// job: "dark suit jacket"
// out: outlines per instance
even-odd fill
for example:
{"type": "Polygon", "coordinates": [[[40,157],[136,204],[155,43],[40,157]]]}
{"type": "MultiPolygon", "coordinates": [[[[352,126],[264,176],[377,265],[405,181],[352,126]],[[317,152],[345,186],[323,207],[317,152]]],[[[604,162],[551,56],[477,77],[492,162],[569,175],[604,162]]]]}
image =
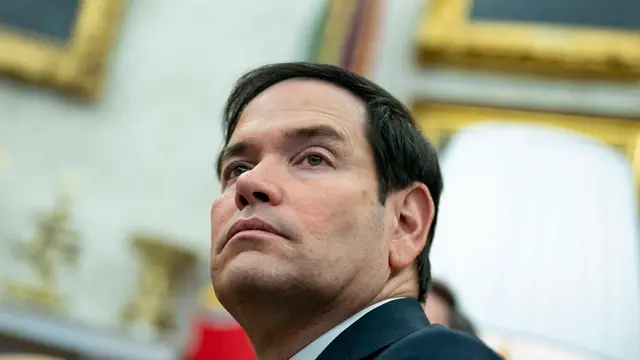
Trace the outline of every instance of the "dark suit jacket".
{"type": "Polygon", "coordinates": [[[499,356],[479,340],[460,332],[450,330],[440,325],[431,325],[427,319],[419,302],[411,299],[397,299],[389,302],[369,312],[340,334],[319,356],[317,360],[423,360],[502,360],[499,356]]]}

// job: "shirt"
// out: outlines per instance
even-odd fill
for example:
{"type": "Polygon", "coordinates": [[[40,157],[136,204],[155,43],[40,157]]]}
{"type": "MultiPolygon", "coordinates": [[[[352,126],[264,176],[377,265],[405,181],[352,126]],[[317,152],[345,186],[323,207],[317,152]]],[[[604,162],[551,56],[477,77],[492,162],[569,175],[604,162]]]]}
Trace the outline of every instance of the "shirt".
{"type": "Polygon", "coordinates": [[[371,305],[351,316],[310,343],[289,359],[292,360],[315,360],[324,350],[334,340],[345,330],[362,317],[376,308],[394,300],[401,299],[399,298],[391,298],[379,302],[375,304],[371,305]]]}

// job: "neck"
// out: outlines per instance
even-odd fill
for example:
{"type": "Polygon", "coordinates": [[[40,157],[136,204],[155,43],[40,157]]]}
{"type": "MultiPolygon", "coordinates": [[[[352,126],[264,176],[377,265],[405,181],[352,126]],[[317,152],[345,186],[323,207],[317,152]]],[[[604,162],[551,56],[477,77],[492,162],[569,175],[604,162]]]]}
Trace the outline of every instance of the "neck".
{"type": "Polygon", "coordinates": [[[259,359],[264,360],[277,360],[288,359],[314,340],[360,310],[385,299],[376,298],[367,300],[349,300],[342,298],[326,303],[322,306],[308,306],[308,302],[302,306],[300,301],[295,303],[280,301],[276,304],[267,304],[263,302],[255,307],[244,304],[236,309],[229,309],[248,335],[259,359]]]}
{"type": "Polygon", "coordinates": [[[278,295],[268,292],[261,296],[255,291],[239,297],[252,300],[238,302],[229,301],[223,304],[247,334],[259,359],[264,360],[281,360],[290,358],[307,345],[357,312],[369,306],[389,298],[402,297],[416,298],[418,290],[415,279],[410,272],[404,271],[391,277],[381,289],[374,289],[368,294],[361,288],[351,291],[347,291],[334,298],[327,298],[318,293],[299,293],[289,296],[284,293],[278,295]]]}

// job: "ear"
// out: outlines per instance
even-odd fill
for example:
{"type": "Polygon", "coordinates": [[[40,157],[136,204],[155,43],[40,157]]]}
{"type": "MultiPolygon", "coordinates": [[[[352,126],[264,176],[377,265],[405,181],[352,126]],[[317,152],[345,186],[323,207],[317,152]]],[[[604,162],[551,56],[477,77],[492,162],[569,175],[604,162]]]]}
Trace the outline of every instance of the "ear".
{"type": "Polygon", "coordinates": [[[395,194],[397,202],[396,213],[397,219],[393,239],[390,245],[389,260],[389,264],[392,270],[398,272],[412,265],[417,257],[422,251],[426,244],[427,236],[433,220],[435,212],[435,207],[430,193],[425,184],[417,183],[395,194]]]}

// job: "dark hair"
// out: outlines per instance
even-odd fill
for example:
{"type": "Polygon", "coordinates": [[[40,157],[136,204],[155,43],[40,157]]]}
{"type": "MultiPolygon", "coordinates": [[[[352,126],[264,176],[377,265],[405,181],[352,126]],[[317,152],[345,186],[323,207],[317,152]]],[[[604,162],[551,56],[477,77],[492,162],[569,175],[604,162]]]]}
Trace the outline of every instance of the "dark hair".
{"type": "Polygon", "coordinates": [[[431,283],[429,287],[429,291],[443,300],[450,308],[455,309],[457,308],[457,301],[456,297],[450,287],[440,280],[434,279],[431,283]]]}
{"type": "Polygon", "coordinates": [[[474,325],[469,318],[462,313],[458,307],[458,301],[452,289],[445,283],[439,280],[433,280],[430,285],[429,290],[432,294],[442,299],[450,308],[448,316],[449,329],[461,331],[471,335],[476,336],[476,330],[474,325]]]}
{"type": "Polygon", "coordinates": [[[469,318],[462,313],[456,310],[450,312],[449,317],[449,329],[460,331],[468,334],[477,337],[477,332],[474,325],[469,318]]]}
{"type": "MultiPolygon", "coordinates": [[[[429,253],[434,236],[440,197],[443,185],[436,149],[423,135],[416,125],[409,110],[389,93],[371,81],[350,71],[336,66],[299,62],[267,65],[248,72],[238,80],[227,101],[223,117],[223,128],[224,146],[228,145],[242,112],[249,102],[269,87],[289,79],[304,78],[324,81],[344,89],[361,99],[367,108],[368,118],[365,131],[374,157],[379,187],[379,202],[384,204],[389,193],[406,188],[416,182],[424,183],[429,190],[435,206],[435,212],[432,224],[427,237],[427,242],[423,250],[416,260],[419,276],[419,300],[424,302],[431,276],[429,253]]],[[[218,161],[217,170],[220,176],[220,165],[218,161]]]]}

